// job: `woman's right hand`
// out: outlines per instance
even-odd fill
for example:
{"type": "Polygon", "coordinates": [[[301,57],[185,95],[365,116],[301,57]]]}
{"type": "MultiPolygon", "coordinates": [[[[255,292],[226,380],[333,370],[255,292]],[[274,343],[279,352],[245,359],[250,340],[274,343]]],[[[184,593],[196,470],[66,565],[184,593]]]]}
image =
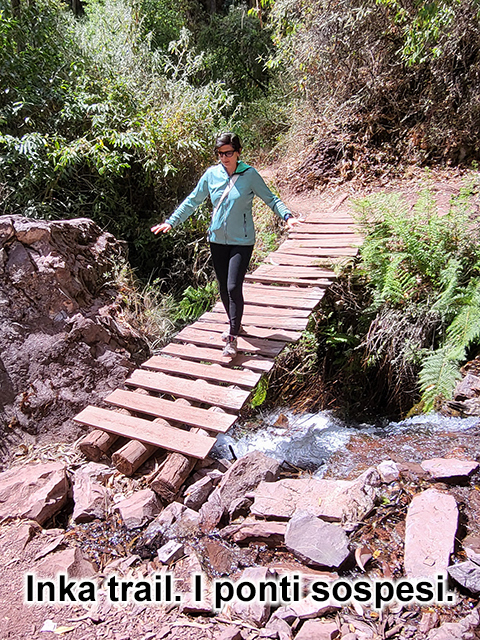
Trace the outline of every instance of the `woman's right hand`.
{"type": "Polygon", "coordinates": [[[172,229],[171,225],[165,222],[164,223],[158,224],[152,227],[151,231],[156,235],[160,233],[167,233],[172,229]]]}

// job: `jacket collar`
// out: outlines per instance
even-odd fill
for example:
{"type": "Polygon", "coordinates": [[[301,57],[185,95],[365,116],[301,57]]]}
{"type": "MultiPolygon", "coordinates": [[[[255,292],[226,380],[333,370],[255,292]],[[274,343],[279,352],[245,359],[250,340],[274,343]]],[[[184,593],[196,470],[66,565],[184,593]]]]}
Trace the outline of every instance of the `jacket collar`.
{"type": "MultiPolygon", "coordinates": [[[[251,166],[247,164],[240,160],[237,164],[237,166],[233,175],[237,174],[241,174],[251,168],[251,166]]],[[[224,166],[219,162],[217,166],[219,166],[226,174],[227,172],[224,166]]]]}
{"type": "Polygon", "coordinates": [[[242,161],[240,160],[237,165],[235,172],[236,174],[239,173],[243,173],[251,167],[242,161]]]}

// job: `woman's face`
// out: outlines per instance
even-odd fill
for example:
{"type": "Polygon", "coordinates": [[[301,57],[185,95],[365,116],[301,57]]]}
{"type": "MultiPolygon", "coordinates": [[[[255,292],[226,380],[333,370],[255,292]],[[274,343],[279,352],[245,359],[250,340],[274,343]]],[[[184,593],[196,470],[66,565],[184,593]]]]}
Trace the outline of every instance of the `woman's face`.
{"type": "Polygon", "coordinates": [[[240,156],[239,152],[234,150],[233,146],[231,144],[223,145],[217,149],[217,153],[220,159],[221,164],[224,166],[230,176],[234,173],[240,156]],[[224,154],[231,153],[231,158],[224,154]]]}

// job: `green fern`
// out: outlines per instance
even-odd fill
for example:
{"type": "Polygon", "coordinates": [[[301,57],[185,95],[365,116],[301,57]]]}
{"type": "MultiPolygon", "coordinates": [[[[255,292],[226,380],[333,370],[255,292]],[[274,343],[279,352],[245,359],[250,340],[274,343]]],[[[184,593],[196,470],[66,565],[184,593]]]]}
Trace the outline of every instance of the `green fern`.
{"type": "Polygon", "coordinates": [[[480,338],[480,280],[476,279],[471,282],[464,295],[457,297],[457,305],[460,298],[463,303],[455,317],[447,329],[446,334],[447,342],[452,345],[460,345],[467,347],[473,342],[480,338]]]}
{"type": "Polygon", "coordinates": [[[175,321],[182,322],[195,320],[212,307],[216,300],[218,295],[218,290],[216,281],[211,281],[204,287],[195,288],[191,286],[187,287],[183,293],[183,296],[178,306],[178,311],[175,317],[175,321]]]}
{"type": "Polygon", "coordinates": [[[362,262],[359,270],[370,282],[373,302],[370,308],[377,314],[364,341],[369,361],[373,361],[391,371],[396,370],[395,362],[401,362],[400,370],[406,370],[406,361],[420,363],[419,380],[424,410],[429,411],[434,408],[438,399],[449,397],[460,375],[459,368],[468,350],[480,342],[480,231],[471,221],[471,204],[472,188],[463,190],[459,197],[453,200],[448,215],[439,215],[435,199],[429,189],[422,192],[412,209],[398,195],[381,194],[360,201],[357,217],[361,229],[366,235],[361,251],[362,262]],[[394,323],[401,340],[396,342],[390,333],[394,330],[385,319],[395,318],[397,313],[406,318],[407,309],[416,310],[414,314],[418,319],[411,324],[394,323]]]}
{"type": "Polygon", "coordinates": [[[419,375],[419,379],[422,396],[423,410],[428,412],[433,410],[438,400],[450,397],[457,381],[462,377],[459,371],[459,363],[465,356],[465,348],[453,348],[449,345],[431,353],[426,358],[423,363],[422,369],[419,375]]]}

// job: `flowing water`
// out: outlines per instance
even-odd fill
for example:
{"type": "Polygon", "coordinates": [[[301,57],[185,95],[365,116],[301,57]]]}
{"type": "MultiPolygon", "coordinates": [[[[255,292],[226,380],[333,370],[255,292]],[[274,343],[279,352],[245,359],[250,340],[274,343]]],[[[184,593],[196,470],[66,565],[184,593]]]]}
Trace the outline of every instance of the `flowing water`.
{"type": "Polygon", "coordinates": [[[312,414],[295,414],[287,410],[277,411],[262,415],[258,425],[249,424],[237,426],[232,434],[219,436],[214,454],[228,459],[237,458],[252,450],[259,450],[277,459],[284,461],[289,469],[307,471],[318,477],[352,477],[370,466],[375,465],[386,459],[391,459],[397,462],[420,462],[426,458],[443,457],[476,458],[480,433],[480,417],[456,418],[433,414],[413,417],[402,421],[378,425],[368,424],[348,424],[337,419],[328,411],[312,414]]]}

